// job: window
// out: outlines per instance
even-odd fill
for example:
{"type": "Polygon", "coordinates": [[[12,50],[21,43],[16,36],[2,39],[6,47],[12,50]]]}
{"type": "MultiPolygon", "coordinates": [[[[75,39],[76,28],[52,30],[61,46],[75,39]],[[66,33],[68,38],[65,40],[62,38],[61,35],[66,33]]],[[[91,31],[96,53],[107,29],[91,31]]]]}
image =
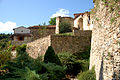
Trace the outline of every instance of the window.
{"type": "Polygon", "coordinates": [[[88,24],[90,24],[90,16],[88,16],[88,24]]]}
{"type": "Polygon", "coordinates": [[[19,36],[18,39],[18,41],[24,41],[24,36],[19,36]]]}

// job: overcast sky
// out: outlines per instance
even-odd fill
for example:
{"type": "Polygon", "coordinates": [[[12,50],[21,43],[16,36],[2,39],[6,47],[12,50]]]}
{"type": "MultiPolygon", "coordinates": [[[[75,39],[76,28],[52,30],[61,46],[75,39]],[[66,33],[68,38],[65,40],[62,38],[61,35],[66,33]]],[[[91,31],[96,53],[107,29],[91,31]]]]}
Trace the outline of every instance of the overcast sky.
{"type": "Polygon", "coordinates": [[[48,23],[49,19],[53,17],[60,16],[68,16],[73,17],[73,14],[76,13],[81,13],[86,11],[90,11],[91,8],[92,10],[94,3],[93,5],[93,0],[0,0],[0,33],[11,33],[13,28],[21,26],[29,27],[30,26],[41,24],[44,22],[48,23]]]}

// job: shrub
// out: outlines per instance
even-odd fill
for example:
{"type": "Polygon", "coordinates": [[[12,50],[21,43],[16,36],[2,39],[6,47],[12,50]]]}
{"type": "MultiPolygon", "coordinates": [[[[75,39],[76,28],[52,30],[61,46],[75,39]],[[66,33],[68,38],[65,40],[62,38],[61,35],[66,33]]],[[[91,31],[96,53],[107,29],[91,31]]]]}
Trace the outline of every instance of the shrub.
{"type": "Polygon", "coordinates": [[[42,65],[45,71],[43,74],[40,74],[40,78],[44,80],[60,80],[65,77],[65,73],[66,67],[64,66],[57,65],[53,63],[49,63],[49,61],[47,64],[45,63],[40,64],[42,65]]]}
{"type": "MultiPolygon", "coordinates": [[[[25,51],[26,47],[24,46],[20,46],[17,48],[18,52],[19,53],[23,52],[21,53],[23,54],[18,54],[18,56],[16,58],[10,61],[7,61],[5,65],[5,66],[2,67],[3,70],[8,70],[9,72],[0,77],[0,79],[11,80],[24,80],[23,77],[25,74],[23,74],[28,72],[26,71],[30,69],[31,70],[31,74],[32,74],[32,70],[34,70],[36,65],[35,66],[34,60],[30,57],[28,55],[25,51]],[[20,51],[21,50],[23,51],[20,51]]],[[[24,79],[27,80],[29,79],[24,79]]]]}
{"type": "Polygon", "coordinates": [[[14,59],[10,61],[6,61],[8,62],[0,69],[5,70],[9,71],[2,76],[0,76],[0,80],[61,80],[64,76],[65,78],[65,71],[66,67],[58,65],[57,65],[54,63],[49,63],[49,61],[46,63],[39,61],[42,59],[34,59],[30,57],[29,56],[25,51],[25,46],[19,46],[18,51],[19,52],[21,53],[22,52],[22,54],[20,54],[14,59]],[[22,51],[20,51],[21,49],[22,51]]]}
{"type": "Polygon", "coordinates": [[[65,20],[61,22],[60,25],[60,33],[72,32],[72,27],[70,21],[66,20],[65,20]]]}
{"type": "MultiPolygon", "coordinates": [[[[86,60],[82,60],[81,57],[79,60],[78,55],[73,54],[68,52],[63,52],[65,53],[59,53],[58,56],[62,64],[63,65],[67,66],[67,71],[66,69],[67,74],[74,75],[76,76],[80,71],[84,71],[88,70],[89,64],[90,63],[86,60]]],[[[79,56],[81,56],[80,54],[79,56]]]]}
{"type": "MultiPolygon", "coordinates": [[[[11,42],[6,42],[5,45],[5,47],[1,47],[0,45],[1,50],[0,48],[0,67],[4,65],[8,60],[11,60],[11,55],[12,57],[11,52],[13,45],[12,47],[11,42]]],[[[0,43],[3,44],[5,43],[0,43]]]]}
{"type": "Polygon", "coordinates": [[[26,52],[26,44],[24,44],[20,46],[17,46],[16,51],[18,55],[24,52],[26,52]]]}
{"type": "Polygon", "coordinates": [[[69,52],[61,52],[63,53],[59,53],[57,54],[63,66],[64,65],[65,65],[70,62],[70,61],[75,59],[75,56],[72,56],[73,54],[69,52]]]}
{"type": "Polygon", "coordinates": [[[55,53],[52,47],[50,46],[49,45],[48,49],[45,54],[44,59],[45,64],[46,63],[50,62],[51,63],[56,63],[57,65],[61,65],[61,63],[58,57],[55,53]]]}
{"type": "Polygon", "coordinates": [[[95,72],[93,67],[92,69],[81,73],[80,72],[78,76],[77,76],[79,80],[96,80],[96,77],[95,72]]]}
{"type": "Polygon", "coordinates": [[[90,57],[90,47],[86,47],[86,50],[82,52],[78,52],[73,54],[74,55],[78,58],[77,59],[83,60],[87,60],[88,61],[90,57]]]}

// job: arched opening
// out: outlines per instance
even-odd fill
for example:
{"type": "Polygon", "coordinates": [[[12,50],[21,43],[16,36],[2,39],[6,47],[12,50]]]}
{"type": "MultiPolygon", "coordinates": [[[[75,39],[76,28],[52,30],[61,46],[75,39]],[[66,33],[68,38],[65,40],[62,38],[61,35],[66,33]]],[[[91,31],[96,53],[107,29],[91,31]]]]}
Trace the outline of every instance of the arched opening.
{"type": "Polygon", "coordinates": [[[83,30],[83,19],[81,17],[78,21],[78,28],[81,30],[83,30]]]}

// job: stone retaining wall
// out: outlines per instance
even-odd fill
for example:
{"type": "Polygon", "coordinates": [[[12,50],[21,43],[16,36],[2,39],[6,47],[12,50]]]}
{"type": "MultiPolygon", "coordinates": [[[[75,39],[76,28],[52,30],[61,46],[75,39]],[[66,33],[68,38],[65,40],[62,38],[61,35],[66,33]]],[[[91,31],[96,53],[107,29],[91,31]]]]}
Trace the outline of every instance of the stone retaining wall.
{"type": "Polygon", "coordinates": [[[90,46],[91,42],[90,43],[91,39],[92,38],[85,36],[71,36],[57,35],[52,35],[51,38],[51,44],[55,51],[55,53],[66,52],[76,53],[77,52],[84,51],[86,47],[90,46]]]}
{"type": "Polygon", "coordinates": [[[32,37],[32,41],[36,40],[37,39],[45,37],[51,35],[55,34],[55,29],[53,28],[54,29],[50,28],[52,29],[42,28],[44,29],[30,29],[31,31],[32,37]]]}
{"type": "Polygon", "coordinates": [[[29,53],[29,57],[30,56],[33,58],[37,58],[39,56],[44,55],[48,47],[49,45],[50,47],[51,41],[50,40],[50,36],[46,36],[48,37],[41,38],[36,40],[32,42],[27,44],[27,49],[25,50],[29,53]]]}
{"type": "Polygon", "coordinates": [[[48,47],[48,46],[52,46],[55,52],[56,53],[65,52],[69,52],[73,53],[83,51],[85,50],[85,48],[89,47],[91,43],[90,40],[91,42],[91,38],[83,36],[69,36],[65,35],[67,36],[61,35],[52,35],[50,36],[49,36],[42,38],[39,39],[27,44],[27,51],[31,57],[36,58],[39,56],[44,55],[48,47]]]}
{"type": "Polygon", "coordinates": [[[84,31],[82,30],[78,30],[74,29],[74,35],[77,36],[86,36],[91,37],[92,35],[92,30],[84,30],[84,31]]]}

